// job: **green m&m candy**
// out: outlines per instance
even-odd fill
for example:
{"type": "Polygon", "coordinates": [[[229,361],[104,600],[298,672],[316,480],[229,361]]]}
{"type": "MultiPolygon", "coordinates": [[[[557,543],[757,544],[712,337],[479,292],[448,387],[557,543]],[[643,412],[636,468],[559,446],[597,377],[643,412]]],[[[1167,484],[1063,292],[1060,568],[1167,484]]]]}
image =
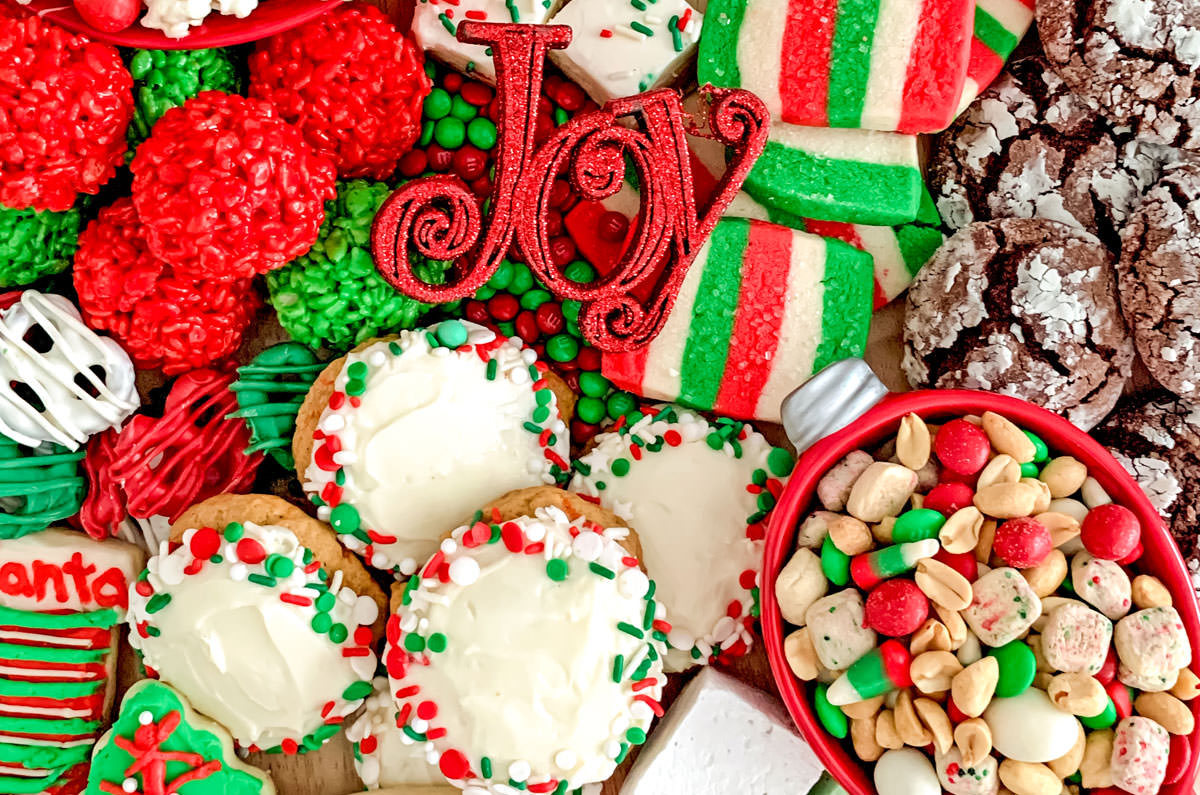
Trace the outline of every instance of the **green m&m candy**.
{"type": "Polygon", "coordinates": [[[1111,698],[1106,698],[1106,703],[1104,709],[1097,715],[1088,717],[1082,716],[1076,716],[1086,729],[1105,729],[1110,727],[1117,722],[1117,714],[1115,706],[1111,698]]]}
{"type": "Polygon", "coordinates": [[[828,580],[835,585],[844,587],[850,580],[850,557],[837,548],[830,536],[826,536],[822,544],[820,559],[822,571],[828,580]]]}
{"type": "Polygon", "coordinates": [[[843,739],[847,736],[849,726],[847,717],[840,708],[831,704],[827,698],[828,684],[816,684],[814,691],[814,706],[819,721],[824,729],[837,739],[843,739]]]}
{"type": "Polygon", "coordinates": [[[896,520],[893,527],[892,538],[894,543],[905,543],[922,540],[936,538],[941,528],[946,523],[946,518],[941,512],[930,509],[921,508],[904,512],[896,520]]]}
{"type": "Polygon", "coordinates": [[[999,676],[995,691],[995,696],[1006,698],[1019,695],[1031,686],[1036,673],[1036,658],[1031,648],[1021,640],[1014,640],[1002,646],[989,650],[988,655],[996,658],[999,668],[999,676]]]}

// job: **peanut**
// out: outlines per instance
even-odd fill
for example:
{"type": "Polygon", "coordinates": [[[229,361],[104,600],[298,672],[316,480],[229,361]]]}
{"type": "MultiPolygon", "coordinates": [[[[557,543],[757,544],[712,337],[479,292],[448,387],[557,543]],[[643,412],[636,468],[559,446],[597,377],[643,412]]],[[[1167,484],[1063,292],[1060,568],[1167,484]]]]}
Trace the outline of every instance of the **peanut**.
{"type": "Polygon", "coordinates": [[[1007,519],[1027,516],[1034,513],[1034,507],[1042,496],[1041,491],[1027,483],[1022,481],[1015,483],[999,483],[990,485],[977,490],[973,500],[974,505],[983,513],[997,519],[1007,519]]]}
{"type": "Polygon", "coordinates": [[[1022,478],[1020,482],[1036,490],[1038,495],[1035,501],[1032,513],[1037,514],[1048,511],[1052,500],[1048,486],[1042,481],[1036,478],[1022,478]]]}
{"type": "Polygon", "coordinates": [[[964,668],[952,678],[950,690],[955,704],[965,714],[973,718],[981,716],[993,697],[999,676],[999,664],[995,657],[985,656],[964,668]]]}
{"type": "Polygon", "coordinates": [[[1078,716],[1088,717],[1098,715],[1107,705],[1108,697],[1102,684],[1092,676],[1082,673],[1062,673],[1053,677],[1047,690],[1047,694],[1054,705],[1063,711],[1078,716]]]}
{"type": "Polygon", "coordinates": [[[876,719],[874,715],[868,717],[852,719],[850,723],[850,732],[853,748],[857,756],[864,762],[874,762],[882,756],[884,749],[876,738],[876,719]]]}
{"type": "Polygon", "coordinates": [[[943,525],[939,532],[939,540],[946,551],[953,554],[960,554],[973,550],[978,543],[980,531],[984,521],[983,516],[978,509],[972,505],[963,507],[950,516],[943,525]]]}
{"type": "Polygon", "coordinates": [[[901,420],[896,439],[896,454],[901,464],[915,471],[923,468],[929,459],[931,447],[931,439],[929,429],[921,418],[915,414],[910,413],[901,420]]]}
{"type": "Polygon", "coordinates": [[[993,448],[999,453],[1011,456],[1018,464],[1032,461],[1036,453],[1036,449],[1033,443],[1024,432],[1008,419],[999,414],[989,411],[982,414],[982,426],[990,441],[993,448]]]}
{"type": "Polygon", "coordinates": [[[857,519],[872,523],[881,521],[885,516],[897,516],[908,501],[916,487],[918,478],[915,472],[901,465],[877,461],[869,466],[854,483],[846,503],[846,510],[857,519]]]}
{"type": "Polygon", "coordinates": [[[850,719],[862,719],[874,716],[881,708],[883,704],[883,696],[879,695],[865,700],[840,707],[843,713],[850,719]]]}
{"type": "Polygon", "coordinates": [[[1196,726],[1192,712],[1183,701],[1166,692],[1154,692],[1140,694],[1134,702],[1134,708],[1137,713],[1155,721],[1172,734],[1190,735],[1196,726]]]}
{"type": "Polygon", "coordinates": [[[1086,789],[1095,789],[1113,786],[1111,767],[1111,758],[1113,749],[1114,731],[1105,729],[1089,732],[1086,738],[1084,752],[1079,768],[1082,786],[1086,789]]]}
{"type": "Polygon", "coordinates": [[[1076,722],[1077,730],[1077,738],[1075,743],[1067,753],[1060,757],[1047,763],[1053,772],[1061,778],[1065,778],[1073,774],[1078,770],[1083,757],[1086,744],[1086,733],[1081,723],[1076,722]]]}
{"type": "Polygon", "coordinates": [[[804,681],[816,680],[820,672],[820,664],[811,640],[808,628],[804,627],[789,634],[785,640],[784,646],[785,656],[792,671],[798,678],[804,681]]]}
{"type": "Polygon", "coordinates": [[[895,729],[905,745],[922,748],[931,743],[933,738],[929,731],[918,718],[911,695],[906,690],[899,693],[894,710],[895,729]]]}
{"type": "Polygon", "coordinates": [[[910,665],[910,676],[916,688],[924,694],[940,693],[950,689],[953,677],[964,669],[955,656],[949,651],[927,651],[914,658],[910,665]]]}
{"type": "Polygon", "coordinates": [[[946,626],[935,619],[927,619],[913,635],[910,641],[909,651],[914,657],[929,651],[952,651],[950,636],[946,626]]]}
{"type": "Polygon", "coordinates": [[[967,414],[969,415],[964,415],[963,419],[968,422],[978,427],[982,427],[982,420],[981,416],[972,414],[967,414]]]}
{"type": "Polygon", "coordinates": [[[1065,556],[1061,550],[1052,548],[1050,552],[1042,562],[1036,566],[1019,570],[1039,599],[1052,595],[1062,583],[1068,573],[1068,564],[1065,556]]]}
{"type": "Polygon", "coordinates": [[[1022,762],[1011,759],[1004,759],[999,766],[999,776],[1004,785],[1016,795],[1060,795],[1062,788],[1062,780],[1045,764],[1022,762]]]}
{"type": "Polygon", "coordinates": [[[1007,454],[1000,454],[990,460],[977,477],[976,488],[979,489],[996,484],[1007,483],[1015,483],[1021,480],[1020,464],[1007,454]]]}
{"type": "Polygon", "coordinates": [[[956,650],[966,642],[969,631],[964,620],[957,611],[945,608],[934,602],[933,608],[940,621],[945,625],[950,636],[951,650],[956,650]]]}
{"type": "Polygon", "coordinates": [[[1089,476],[1085,478],[1080,490],[1082,499],[1087,508],[1091,509],[1104,504],[1110,504],[1112,500],[1105,490],[1094,477],[1089,476]]]}
{"type": "Polygon", "coordinates": [[[1034,518],[1050,531],[1053,546],[1057,548],[1079,535],[1080,531],[1080,521],[1067,514],[1051,510],[1037,514],[1034,518]]]}
{"type": "Polygon", "coordinates": [[[897,517],[888,516],[878,523],[871,524],[870,528],[873,536],[878,543],[882,545],[890,545],[893,541],[893,528],[897,517]]]}
{"type": "Polygon", "coordinates": [[[924,495],[914,491],[910,499],[910,506],[912,510],[918,510],[923,507],[924,495]]]}
{"type": "Polygon", "coordinates": [[[953,727],[945,710],[936,702],[928,698],[920,698],[915,700],[914,707],[919,718],[925,727],[933,737],[933,743],[938,753],[944,754],[953,746],[953,727]]]}
{"type": "Polygon", "coordinates": [[[1033,686],[1041,690],[1047,690],[1049,687],[1053,679],[1053,675],[1051,673],[1042,671],[1036,671],[1033,680],[1033,686]]]}
{"type": "Polygon", "coordinates": [[[873,547],[873,536],[866,523],[851,516],[837,514],[835,519],[829,519],[828,524],[830,538],[837,549],[849,556],[853,556],[866,552],[873,547]]]}
{"type": "Polygon", "coordinates": [[[1173,606],[1173,600],[1170,593],[1159,579],[1153,576],[1143,574],[1135,577],[1131,584],[1131,598],[1134,604],[1140,609],[1144,609],[1152,607],[1164,607],[1173,606]]]}
{"type": "Polygon", "coordinates": [[[1189,701],[1196,698],[1200,693],[1200,678],[1188,668],[1180,669],[1176,684],[1168,691],[1173,695],[1183,701],[1189,701]]]}
{"type": "Polygon", "coordinates": [[[1036,670],[1040,672],[1055,673],[1056,669],[1046,661],[1042,648],[1041,635],[1030,633],[1024,638],[1025,642],[1033,652],[1036,664],[1036,670]]]}
{"type": "Polygon", "coordinates": [[[894,750],[904,747],[904,742],[900,737],[895,724],[894,712],[890,709],[884,709],[876,716],[875,733],[876,742],[885,749],[894,750]]]}
{"type": "Polygon", "coordinates": [[[968,767],[975,766],[981,762],[990,754],[992,747],[992,736],[989,726],[982,718],[974,717],[963,721],[956,726],[953,733],[955,743],[962,757],[963,764],[968,767]]]}
{"type": "Polygon", "coordinates": [[[990,559],[996,530],[998,525],[996,521],[986,518],[980,526],[979,535],[979,539],[975,548],[975,557],[979,564],[986,564],[990,559]]]}
{"type": "Polygon", "coordinates": [[[1065,498],[1077,492],[1082,486],[1087,476],[1087,467],[1072,456],[1059,456],[1046,464],[1039,475],[1039,479],[1046,483],[1053,498],[1065,498]]]}
{"type": "Polygon", "coordinates": [[[914,579],[918,587],[932,602],[947,609],[956,611],[966,609],[971,603],[973,594],[971,583],[959,572],[943,562],[930,558],[919,560],[916,569],[914,579]]]}

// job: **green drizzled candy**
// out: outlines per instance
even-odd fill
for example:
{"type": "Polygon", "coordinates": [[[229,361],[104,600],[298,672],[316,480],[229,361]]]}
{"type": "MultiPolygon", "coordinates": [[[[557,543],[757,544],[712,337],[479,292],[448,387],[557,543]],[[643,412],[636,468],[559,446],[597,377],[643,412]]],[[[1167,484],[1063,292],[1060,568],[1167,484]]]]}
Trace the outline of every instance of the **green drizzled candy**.
{"type": "Polygon", "coordinates": [[[51,525],[78,512],[86,490],[86,482],[78,467],[85,454],[83,449],[73,452],[47,442],[36,448],[25,447],[6,437],[0,435],[0,539],[9,539],[44,530],[51,525]]]}
{"type": "Polygon", "coordinates": [[[134,79],[134,113],[127,131],[130,158],[138,145],[147,138],[155,122],[170,108],[179,106],[202,91],[216,90],[228,93],[240,93],[241,79],[228,51],[224,49],[200,49],[196,50],[134,50],[129,63],[129,69],[134,79]]]}
{"type": "Polygon", "coordinates": [[[288,471],[294,467],[291,446],[298,410],[316,377],[325,366],[311,349],[296,342],[287,342],[265,349],[247,365],[238,369],[238,379],[230,385],[240,408],[227,417],[244,419],[250,432],[251,444],[245,451],[247,455],[260,451],[266,452],[288,471]]]}
{"type": "Polygon", "coordinates": [[[0,205],[0,288],[4,288],[29,284],[43,277],[60,273],[68,267],[75,252],[80,228],[80,214],[76,208],[61,212],[10,209],[0,205]]]}
{"type": "MultiPolygon", "coordinates": [[[[364,180],[339,181],[336,199],[326,203],[326,216],[311,251],[266,276],[271,299],[284,329],[296,340],[317,348],[326,347],[342,352],[367,339],[400,329],[413,327],[429,307],[402,294],[386,283],[376,270],[370,248],[371,227],[376,212],[393,190],[386,183],[364,180]]],[[[441,283],[451,263],[425,259],[413,250],[408,253],[420,278],[429,283],[441,283]]]]}

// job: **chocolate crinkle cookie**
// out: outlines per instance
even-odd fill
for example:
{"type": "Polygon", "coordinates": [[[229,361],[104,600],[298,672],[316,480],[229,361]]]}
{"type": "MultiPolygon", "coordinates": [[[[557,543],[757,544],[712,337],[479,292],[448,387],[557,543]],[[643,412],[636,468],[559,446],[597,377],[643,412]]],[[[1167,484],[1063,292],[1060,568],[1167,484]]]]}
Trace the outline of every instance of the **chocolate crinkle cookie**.
{"type": "Polygon", "coordinates": [[[1131,371],[1134,349],[1118,306],[1110,252],[1092,236],[1056,222],[1039,219],[1003,219],[970,224],[950,238],[916,277],[908,292],[902,366],[911,385],[978,389],[1016,396],[1061,414],[1085,431],[1098,423],[1114,406],[1131,371]]]}
{"type": "Polygon", "coordinates": [[[1044,218],[1095,233],[1114,251],[1119,244],[1119,230],[1146,190],[1156,180],[1164,161],[1174,158],[1175,150],[1131,139],[1127,132],[1117,133],[1104,115],[1074,94],[1041,56],[1017,60],[949,129],[937,137],[930,157],[930,186],[943,222],[957,230],[972,222],[1002,218],[1044,218]]]}
{"type": "Polygon", "coordinates": [[[1195,74],[1200,68],[1200,4],[1193,0],[1036,0],[1036,12],[1038,29],[1045,51],[1054,68],[1080,97],[1096,104],[1115,123],[1132,126],[1138,137],[1152,142],[1191,149],[1200,149],[1200,81],[1195,74]]]}
{"type": "Polygon", "coordinates": [[[1159,391],[1123,402],[1092,434],[1101,444],[1105,445],[1133,476],[1170,528],[1188,564],[1194,584],[1200,584],[1200,447],[1200,408],[1167,393],[1159,391]]]}
{"type": "Polygon", "coordinates": [[[1132,330],[1138,353],[1153,377],[1163,386],[1181,397],[1200,399],[1200,162],[1199,158],[1170,168],[1150,190],[1122,233],[1122,254],[1119,266],[1120,301],[1126,319],[1132,330]]]}

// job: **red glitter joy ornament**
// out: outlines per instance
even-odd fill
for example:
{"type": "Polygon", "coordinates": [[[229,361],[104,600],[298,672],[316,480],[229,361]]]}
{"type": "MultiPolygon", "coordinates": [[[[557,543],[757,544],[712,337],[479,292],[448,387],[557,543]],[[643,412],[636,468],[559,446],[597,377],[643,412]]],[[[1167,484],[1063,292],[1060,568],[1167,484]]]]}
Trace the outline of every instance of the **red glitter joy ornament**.
{"type": "Polygon", "coordinates": [[[734,150],[731,163],[702,212],[698,214],[685,135],[698,134],[703,127],[686,118],[678,93],[668,88],[609,102],[602,109],[579,115],[536,148],[533,133],[547,50],[565,48],[572,38],[569,26],[463,22],[457,30],[460,41],[491,46],[497,76],[499,141],[488,226],[484,232],[481,208],[467,186],[452,177],[438,176],[412,181],[394,193],[376,215],[372,238],[374,258],[381,275],[399,291],[424,302],[445,302],[469,297],[491,277],[514,242],[535,275],[560,299],[581,301],[579,325],[588,342],[605,351],[625,351],[642,347],[661,330],[688,268],[764,148],[768,129],[767,110],[759,98],[742,89],[702,89],[713,98],[707,122],[714,138],[734,150]],[[603,200],[620,190],[628,158],[636,169],[643,202],[631,243],[615,268],[588,285],[566,278],[555,263],[550,241],[553,183],[564,172],[584,199],[603,200]],[[426,258],[457,261],[453,277],[441,286],[425,282],[414,272],[407,253],[410,242],[426,258]],[[627,117],[637,122],[634,129],[617,122],[627,117]]]}

